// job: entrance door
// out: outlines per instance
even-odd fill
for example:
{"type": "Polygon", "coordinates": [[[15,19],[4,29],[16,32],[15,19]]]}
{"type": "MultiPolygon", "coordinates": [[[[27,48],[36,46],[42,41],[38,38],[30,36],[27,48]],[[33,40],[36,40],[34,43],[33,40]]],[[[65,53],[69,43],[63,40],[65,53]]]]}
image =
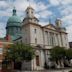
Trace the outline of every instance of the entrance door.
{"type": "Polygon", "coordinates": [[[39,66],[40,65],[39,60],[39,56],[36,56],[36,65],[39,66]]]}

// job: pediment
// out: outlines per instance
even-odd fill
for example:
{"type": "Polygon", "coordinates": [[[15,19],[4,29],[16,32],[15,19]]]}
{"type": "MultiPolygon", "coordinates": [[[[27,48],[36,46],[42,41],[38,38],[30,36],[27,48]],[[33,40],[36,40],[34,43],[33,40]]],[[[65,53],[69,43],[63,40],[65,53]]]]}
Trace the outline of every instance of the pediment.
{"type": "Polygon", "coordinates": [[[48,25],[44,27],[54,30],[56,30],[55,26],[51,24],[48,25]]]}

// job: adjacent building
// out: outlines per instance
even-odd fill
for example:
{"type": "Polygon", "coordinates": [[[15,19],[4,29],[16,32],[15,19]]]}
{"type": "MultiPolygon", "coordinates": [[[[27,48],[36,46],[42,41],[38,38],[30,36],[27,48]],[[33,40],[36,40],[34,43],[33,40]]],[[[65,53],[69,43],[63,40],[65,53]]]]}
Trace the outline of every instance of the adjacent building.
{"type": "Polygon", "coordinates": [[[4,61],[5,58],[4,58],[6,54],[6,51],[9,45],[14,43],[8,42],[9,41],[5,39],[7,38],[0,38],[0,69],[2,69],[2,65],[4,61]]]}

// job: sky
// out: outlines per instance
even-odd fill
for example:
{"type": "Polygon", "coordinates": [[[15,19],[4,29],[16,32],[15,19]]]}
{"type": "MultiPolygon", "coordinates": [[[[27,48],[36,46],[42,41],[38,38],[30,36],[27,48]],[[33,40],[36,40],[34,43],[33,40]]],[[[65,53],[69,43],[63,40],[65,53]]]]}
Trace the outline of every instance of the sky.
{"type": "Polygon", "coordinates": [[[21,19],[22,21],[25,16],[25,9],[29,6],[29,2],[30,4],[35,10],[35,15],[39,20],[40,21],[39,24],[44,25],[45,25],[49,23],[49,19],[51,22],[51,23],[55,24],[55,22],[56,18],[60,18],[62,21],[62,26],[65,27],[66,27],[68,35],[68,41],[71,42],[72,40],[72,0],[30,0],[30,2],[27,0],[0,0],[0,37],[5,37],[6,31],[5,27],[6,28],[7,21],[10,16],[12,16],[12,11],[14,6],[15,6],[17,10],[17,14],[21,19]]]}

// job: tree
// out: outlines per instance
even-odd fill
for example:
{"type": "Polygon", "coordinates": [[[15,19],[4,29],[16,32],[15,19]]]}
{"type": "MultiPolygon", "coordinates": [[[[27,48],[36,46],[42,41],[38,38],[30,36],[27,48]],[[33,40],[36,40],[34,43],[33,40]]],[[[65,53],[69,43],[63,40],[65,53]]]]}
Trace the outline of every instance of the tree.
{"type": "Polygon", "coordinates": [[[12,45],[11,44],[10,48],[8,48],[5,58],[6,60],[14,62],[21,62],[25,60],[28,61],[32,60],[34,56],[34,52],[35,54],[33,47],[32,46],[21,43],[17,43],[12,45]]]}
{"type": "Polygon", "coordinates": [[[66,48],[57,46],[53,48],[52,47],[50,54],[51,52],[51,60],[57,63],[58,64],[62,63],[61,62],[65,57],[65,49],[66,48]]]}
{"type": "Polygon", "coordinates": [[[72,58],[72,48],[71,50],[70,48],[66,50],[66,58],[67,60],[71,60],[72,58]]]}
{"type": "Polygon", "coordinates": [[[63,59],[65,56],[65,49],[66,48],[57,46],[51,49],[51,56],[52,60],[56,61],[57,60],[63,59]]]}

